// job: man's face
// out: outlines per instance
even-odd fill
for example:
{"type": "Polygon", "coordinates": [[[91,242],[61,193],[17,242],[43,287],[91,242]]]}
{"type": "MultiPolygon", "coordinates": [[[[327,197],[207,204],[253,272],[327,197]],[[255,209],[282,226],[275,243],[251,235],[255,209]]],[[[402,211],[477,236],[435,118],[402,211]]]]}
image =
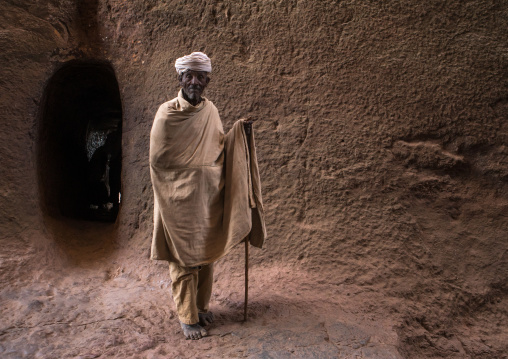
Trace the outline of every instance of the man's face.
{"type": "Polygon", "coordinates": [[[204,90],[208,84],[210,80],[206,72],[188,70],[179,77],[180,85],[182,88],[184,94],[188,100],[195,105],[201,100],[201,96],[204,90]]]}

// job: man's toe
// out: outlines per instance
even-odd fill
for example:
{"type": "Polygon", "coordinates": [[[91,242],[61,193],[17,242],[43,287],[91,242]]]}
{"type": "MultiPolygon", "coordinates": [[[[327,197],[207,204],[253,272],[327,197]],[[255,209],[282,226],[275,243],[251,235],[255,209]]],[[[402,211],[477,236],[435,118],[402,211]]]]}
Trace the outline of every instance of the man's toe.
{"type": "Polygon", "coordinates": [[[204,313],[199,313],[199,321],[200,325],[205,326],[209,324],[213,323],[214,319],[213,313],[211,312],[208,312],[204,313]]]}

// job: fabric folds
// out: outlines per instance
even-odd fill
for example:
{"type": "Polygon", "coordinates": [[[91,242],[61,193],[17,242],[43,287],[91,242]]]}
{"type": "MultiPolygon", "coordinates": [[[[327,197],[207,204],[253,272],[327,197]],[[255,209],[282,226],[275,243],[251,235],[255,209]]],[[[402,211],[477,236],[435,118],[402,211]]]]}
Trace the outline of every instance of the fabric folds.
{"type": "Polygon", "coordinates": [[[212,263],[226,254],[247,236],[251,244],[262,247],[266,234],[259,176],[253,133],[248,141],[244,129],[242,120],[237,121],[227,135],[224,134],[219,115],[213,103],[206,99],[194,107],[184,99],[180,90],[178,97],[161,105],[155,117],[150,137],[150,169],[154,195],[154,229],[151,252],[151,258],[157,260],[165,260],[189,267],[212,263]]]}

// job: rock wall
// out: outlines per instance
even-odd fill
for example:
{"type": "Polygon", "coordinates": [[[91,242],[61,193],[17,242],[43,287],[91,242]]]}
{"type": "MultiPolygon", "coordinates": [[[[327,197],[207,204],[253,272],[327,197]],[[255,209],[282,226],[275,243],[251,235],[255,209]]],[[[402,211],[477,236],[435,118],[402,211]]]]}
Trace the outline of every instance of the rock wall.
{"type": "MultiPolygon", "coordinates": [[[[176,58],[193,51],[203,51],[212,58],[212,81],[205,95],[217,105],[226,129],[238,118],[254,119],[270,239],[265,250],[253,258],[255,264],[281,263],[323,274],[323,282],[331,285],[354,284],[399,300],[403,307],[386,309],[405,319],[398,324],[401,354],[444,357],[458,355],[447,334],[459,338],[462,352],[471,356],[498,355],[507,349],[500,338],[506,333],[508,278],[508,185],[508,4],[495,0],[453,1],[254,1],[140,1],[100,0],[81,2],[50,0],[42,2],[10,1],[1,2],[0,151],[2,162],[0,178],[0,221],[2,253],[1,279],[14,286],[29,285],[33,278],[52,278],[54,269],[75,266],[105,268],[114,261],[149,278],[161,268],[147,260],[152,226],[152,196],[148,166],[149,130],[158,105],[176,95],[178,87],[173,65],[176,58]],[[45,165],[36,161],[43,91],[53,73],[70,59],[108,61],[116,72],[123,104],[122,169],[122,204],[116,225],[94,224],[47,215],[39,200],[42,190],[38,178],[45,165]]],[[[239,252],[225,262],[239,259],[239,252]]]]}

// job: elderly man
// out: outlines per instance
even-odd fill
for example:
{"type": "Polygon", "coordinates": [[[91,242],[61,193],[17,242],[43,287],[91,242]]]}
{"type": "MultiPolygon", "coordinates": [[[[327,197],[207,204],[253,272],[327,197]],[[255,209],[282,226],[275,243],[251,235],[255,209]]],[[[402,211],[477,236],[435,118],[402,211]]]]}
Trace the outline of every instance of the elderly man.
{"type": "Polygon", "coordinates": [[[199,339],[208,334],[203,327],[213,321],[213,315],[209,310],[213,279],[213,263],[226,254],[237,244],[245,239],[255,246],[261,247],[266,235],[253,133],[244,129],[251,124],[242,120],[236,122],[226,136],[217,110],[212,102],[201,96],[210,81],[209,74],[212,70],[210,59],[204,53],[196,52],[176,60],[175,64],[181,89],[177,97],[161,105],[155,117],[150,138],[150,167],[154,196],[154,231],[151,254],[151,259],[168,261],[172,283],[172,292],[181,326],[187,339],[199,339]]]}

